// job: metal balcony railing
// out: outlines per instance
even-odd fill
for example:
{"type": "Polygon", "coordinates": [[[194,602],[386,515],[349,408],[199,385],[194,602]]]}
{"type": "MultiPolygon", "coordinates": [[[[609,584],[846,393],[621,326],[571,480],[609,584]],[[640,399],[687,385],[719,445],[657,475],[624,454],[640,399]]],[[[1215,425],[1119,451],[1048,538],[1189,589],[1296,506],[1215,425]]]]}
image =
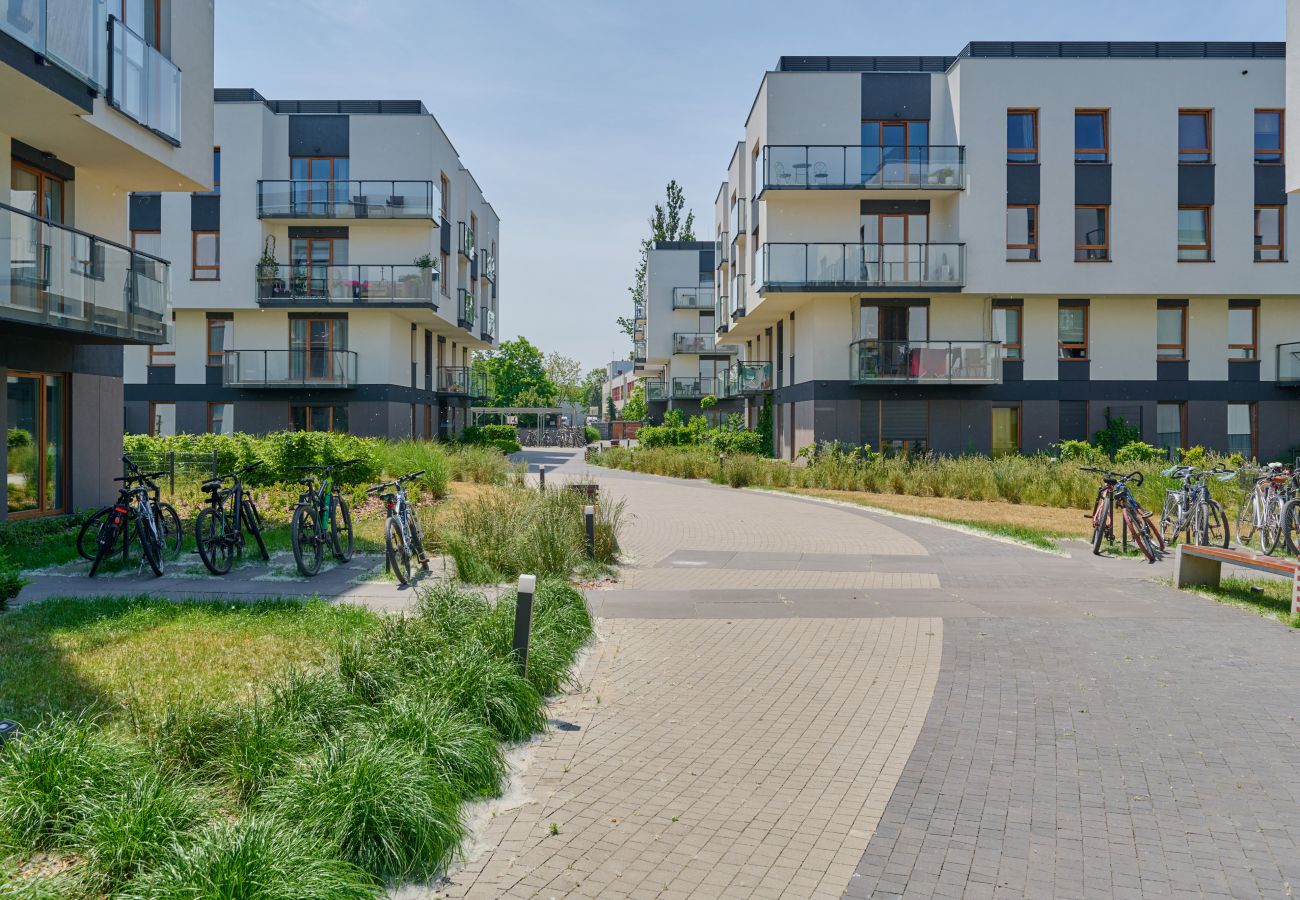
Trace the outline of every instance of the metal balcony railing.
{"type": "Polygon", "coordinates": [[[924,287],[958,290],[964,283],[965,244],[959,243],[879,243],[857,244],[823,243],[767,243],[761,247],[761,274],[763,289],[812,290],[826,289],[861,290],[906,287],[924,287]]]}
{"type": "Polygon", "coordinates": [[[1300,342],[1291,342],[1277,345],[1276,380],[1282,384],[1300,384],[1300,342]]]}
{"type": "Polygon", "coordinates": [[[437,388],[439,392],[459,394],[468,394],[470,389],[470,371],[469,367],[439,366],[438,371],[437,388]]]}
{"type": "Polygon", "coordinates": [[[634,342],[633,353],[633,362],[645,362],[647,358],[646,353],[646,340],[638,340],[634,342]]]}
{"type": "Polygon", "coordinates": [[[659,379],[644,379],[640,382],[644,387],[644,397],[647,402],[654,401],[665,401],[670,399],[669,389],[667,383],[659,379]]]}
{"type": "Polygon", "coordinates": [[[494,381],[487,372],[471,370],[469,380],[469,393],[472,398],[479,399],[487,399],[493,396],[494,381]]]}
{"type": "Polygon", "coordinates": [[[0,320],[95,336],[112,342],[161,344],[168,340],[167,318],[170,301],[170,267],[166,261],[77,229],[42,218],[0,202],[0,278],[0,320]]]}
{"type": "Polygon", "coordinates": [[[115,17],[109,17],[110,38],[108,77],[108,101],[116,109],[170,142],[179,146],[181,139],[182,74],[180,69],[142,37],[115,17]]]}
{"type": "Polygon", "coordinates": [[[766,392],[774,389],[773,367],[770,361],[746,361],[733,363],[726,372],[725,383],[726,396],[733,397],[766,392]]]}
{"type": "Polygon", "coordinates": [[[413,265],[358,264],[354,265],[324,265],[298,263],[273,266],[258,264],[255,271],[258,303],[269,305],[296,303],[358,305],[371,304],[392,304],[437,307],[439,273],[436,265],[427,269],[413,265]]]}
{"type": "Polygon", "coordinates": [[[357,384],[357,353],[353,351],[308,348],[273,350],[229,350],[224,352],[223,383],[226,387],[257,388],[309,387],[316,388],[348,388],[357,384]]]}
{"type": "Polygon", "coordinates": [[[296,180],[258,180],[258,214],[260,218],[399,219],[427,219],[436,223],[441,201],[441,187],[431,181],[357,180],[329,180],[300,179],[296,180]]]}
{"type": "Polygon", "coordinates": [[[473,330],[476,318],[476,305],[474,295],[464,288],[459,288],[458,293],[458,326],[467,330],[473,330]]]}
{"type": "Polygon", "coordinates": [[[721,346],[717,344],[717,337],[715,333],[703,332],[705,333],[674,333],[673,338],[674,353],[702,354],[725,353],[735,353],[735,347],[721,346]]]}
{"type": "Polygon", "coordinates": [[[715,243],[715,268],[721,268],[727,264],[730,251],[731,244],[728,232],[720,232],[719,240],[715,243]]]}
{"type": "Polygon", "coordinates": [[[713,291],[712,286],[706,287],[675,287],[672,291],[672,309],[677,310],[698,310],[711,308],[713,301],[713,291]]]}
{"type": "Polygon", "coordinates": [[[873,339],[864,339],[850,343],[850,381],[858,384],[879,383],[943,384],[1000,384],[1002,380],[1002,361],[999,341],[885,341],[873,339]]]}
{"type": "Polygon", "coordinates": [[[718,379],[711,377],[672,377],[671,382],[671,399],[697,399],[710,395],[716,395],[718,388],[718,379]]]}
{"type": "Polygon", "coordinates": [[[769,145],[764,148],[764,189],[869,189],[892,190],[962,190],[965,186],[964,146],[769,145]]]}

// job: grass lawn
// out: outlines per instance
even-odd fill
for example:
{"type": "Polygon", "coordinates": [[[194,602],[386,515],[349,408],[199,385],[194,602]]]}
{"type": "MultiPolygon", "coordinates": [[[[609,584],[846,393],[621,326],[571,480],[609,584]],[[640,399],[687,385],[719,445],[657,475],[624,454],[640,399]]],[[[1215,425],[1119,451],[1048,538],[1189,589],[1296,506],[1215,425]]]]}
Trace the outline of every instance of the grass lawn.
{"type": "Polygon", "coordinates": [[[1224,577],[1217,588],[1202,586],[1189,589],[1193,592],[1273,618],[1293,628],[1300,628],[1300,615],[1291,615],[1291,582],[1283,579],[1254,579],[1234,577],[1224,577]]]}

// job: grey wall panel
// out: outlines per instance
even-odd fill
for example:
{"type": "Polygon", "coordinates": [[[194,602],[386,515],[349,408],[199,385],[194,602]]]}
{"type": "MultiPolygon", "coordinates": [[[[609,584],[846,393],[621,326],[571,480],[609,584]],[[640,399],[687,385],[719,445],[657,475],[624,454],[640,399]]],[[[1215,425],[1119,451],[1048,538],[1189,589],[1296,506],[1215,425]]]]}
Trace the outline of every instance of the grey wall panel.
{"type": "Polygon", "coordinates": [[[1219,401],[1188,401],[1186,406],[1187,424],[1187,437],[1189,446],[1202,446],[1220,451],[1226,447],[1227,409],[1226,403],[1219,401]]]}
{"type": "Polygon", "coordinates": [[[931,75],[922,73],[880,73],[872,72],[862,74],[861,103],[861,116],[863,120],[880,119],[930,120],[931,116],[931,75]]]}
{"type": "Polygon", "coordinates": [[[1277,460],[1291,462],[1293,457],[1292,451],[1300,442],[1300,435],[1297,431],[1297,417],[1293,413],[1300,404],[1283,402],[1262,402],[1257,405],[1257,453],[1261,461],[1277,460]]]}
{"type": "Polygon", "coordinates": [[[930,201],[925,199],[919,200],[888,199],[884,200],[860,200],[860,213],[864,215],[896,213],[929,214],[930,210],[930,201]]]}
{"type": "Polygon", "coordinates": [[[123,347],[116,345],[78,345],[73,348],[71,370],[79,373],[111,376],[121,378],[123,374],[123,347]]]}
{"type": "Polygon", "coordinates": [[[1188,360],[1174,361],[1161,361],[1157,360],[1157,380],[1161,382],[1180,381],[1187,381],[1189,377],[1189,364],[1188,360]]]}
{"type": "Polygon", "coordinates": [[[1215,201],[1215,168],[1213,164],[1179,164],[1178,169],[1178,205],[1212,205],[1215,201]]]}
{"type": "Polygon", "coordinates": [[[289,156],[350,156],[349,117],[345,115],[292,115],[289,120],[289,156]]]}
{"type": "Polygon", "coordinates": [[[1040,166],[1036,164],[1007,164],[1007,201],[1008,205],[1036,204],[1040,203],[1040,166]]]}
{"type": "Polygon", "coordinates": [[[191,196],[191,230],[202,231],[212,231],[220,229],[220,195],[195,194],[191,196]]]}
{"type": "Polygon", "coordinates": [[[938,453],[953,455],[988,452],[991,439],[991,404],[986,401],[962,401],[958,399],[933,400],[929,405],[929,440],[931,448],[938,453]]]}
{"type": "Polygon", "coordinates": [[[110,376],[73,374],[71,379],[70,402],[70,499],[73,510],[96,507],[112,500],[116,492],[112,479],[121,474],[122,441],[125,410],[122,380],[110,376]]]}
{"type": "Polygon", "coordinates": [[[1075,203],[1082,205],[1103,204],[1108,206],[1111,202],[1111,168],[1110,164],[1084,163],[1075,165],[1075,203]]]}
{"type": "Polygon", "coordinates": [[[1260,382],[1260,360],[1242,360],[1229,362],[1228,371],[1228,377],[1231,382],[1260,382]]]}
{"type": "Polygon", "coordinates": [[[1285,167],[1277,165],[1254,165],[1254,203],[1261,205],[1284,205],[1287,201],[1287,195],[1285,189],[1285,167]]]}
{"type": "Polygon", "coordinates": [[[269,432],[286,430],[288,426],[288,403],[283,400],[241,400],[235,403],[234,414],[235,427],[238,431],[255,434],[264,434],[269,432]]]}
{"type": "Polygon", "coordinates": [[[1058,360],[1058,381],[1088,381],[1090,377],[1090,360],[1058,360]]]}
{"type": "Polygon", "coordinates": [[[144,434],[148,432],[149,426],[148,416],[149,402],[142,400],[125,400],[124,405],[124,432],[132,434],[144,434]]]}
{"type": "Polygon", "coordinates": [[[1050,452],[1059,441],[1059,402],[1046,400],[1044,401],[1024,401],[1021,405],[1021,448],[1023,453],[1050,452]]]}
{"type": "Polygon", "coordinates": [[[129,229],[139,231],[161,231],[161,196],[157,194],[131,194],[129,201],[129,229]]]}
{"type": "Polygon", "coordinates": [[[176,428],[178,433],[195,434],[204,434],[207,430],[207,402],[201,402],[190,401],[176,403],[176,428]]]}

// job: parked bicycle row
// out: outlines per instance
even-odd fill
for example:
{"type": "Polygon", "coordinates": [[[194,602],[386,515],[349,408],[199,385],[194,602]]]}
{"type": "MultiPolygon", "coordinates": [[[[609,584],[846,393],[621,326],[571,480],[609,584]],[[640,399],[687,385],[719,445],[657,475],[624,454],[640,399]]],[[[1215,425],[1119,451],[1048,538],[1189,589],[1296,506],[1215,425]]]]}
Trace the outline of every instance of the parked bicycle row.
{"type": "MultiPolygon", "coordinates": [[[[167,473],[143,471],[127,457],[123,457],[128,474],[114,480],[121,483],[117,500],[88,517],[77,537],[78,554],[91,561],[90,576],[94,578],[104,562],[116,556],[129,559],[132,545],[139,543],[141,556],[155,576],[163,576],[166,559],[179,556],[186,532],[174,507],[161,499],[157,480],[167,473]]],[[[327,553],[342,564],[353,559],[354,535],[351,511],[334,475],[340,470],[358,463],[356,459],[331,464],[294,467],[305,474],[298,482],[303,488],[293,508],[290,524],[290,540],[297,571],[306,578],[318,574],[327,553]]],[[[254,500],[244,488],[244,478],[263,464],[255,462],[202,483],[201,490],[207,494],[206,505],[198,512],[193,527],[195,548],[205,567],[214,575],[228,574],[250,540],[265,563],[270,561],[263,534],[264,522],[254,500]]],[[[423,469],[367,489],[367,495],[376,496],[385,504],[385,553],[388,567],[403,585],[411,582],[412,560],[429,569],[422,528],[404,486],[425,474],[423,469]]]]}

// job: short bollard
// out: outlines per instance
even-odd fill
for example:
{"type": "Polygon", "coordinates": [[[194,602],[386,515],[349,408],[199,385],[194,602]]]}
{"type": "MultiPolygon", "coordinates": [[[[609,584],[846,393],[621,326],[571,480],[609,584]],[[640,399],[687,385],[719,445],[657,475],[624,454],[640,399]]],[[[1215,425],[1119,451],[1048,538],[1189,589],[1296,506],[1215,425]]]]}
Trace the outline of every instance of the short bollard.
{"type": "Polygon", "coordinates": [[[528,650],[530,637],[532,611],[537,578],[533,575],[520,575],[518,583],[517,599],[514,622],[513,649],[521,675],[526,675],[528,650]]]}
{"type": "Polygon", "coordinates": [[[20,726],[15,722],[11,720],[0,720],[0,748],[9,741],[15,739],[21,732],[20,726]]]}
{"type": "Polygon", "coordinates": [[[546,466],[539,466],[539,490],[544,491],[545,489],[546,466]]]}
{"type": "Polygon", "coordinates": [[[584,508],[584,513],[586,533],[586,543],[587,557],[594,560],[595,552],[595,509],[594,505],[586,505],[584,508]]]}

